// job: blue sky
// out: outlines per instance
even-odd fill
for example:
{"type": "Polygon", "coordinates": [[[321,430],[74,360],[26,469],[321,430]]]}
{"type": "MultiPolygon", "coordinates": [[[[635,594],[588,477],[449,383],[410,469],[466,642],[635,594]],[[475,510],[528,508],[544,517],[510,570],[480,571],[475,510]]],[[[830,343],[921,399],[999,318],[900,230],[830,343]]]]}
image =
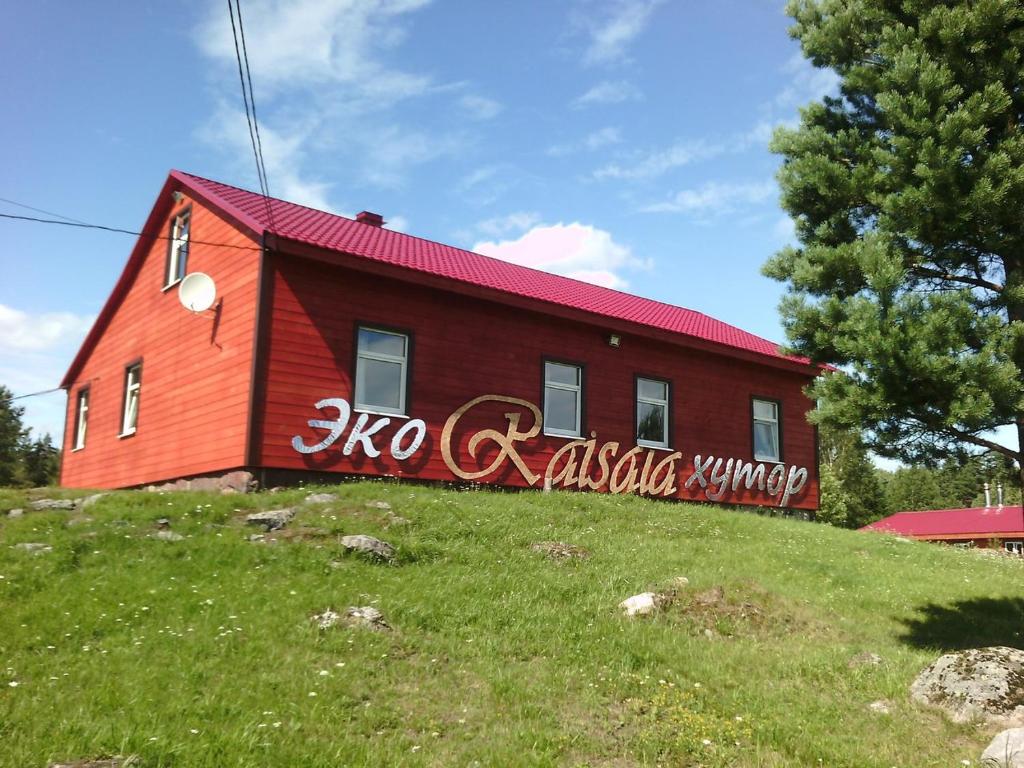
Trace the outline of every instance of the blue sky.
{"type": "MultiPolygon", "coordinates": [[[[242,0],[245,26],[271,194],[348,215],[364,209],[381,212],[393,228],[702,311],[773,340],[783,340],[776,307],[783,287],[759,275],[760,265],[793,235],[773,177],[780,161],[766,149],[773,126],[796,121],[799,107],[836,87],[833,74],[810,67],[789,37],[781,0],[720,0],[715,3],[594,1],[479,3],[414,0],[242,0]]],[[[0,197],[92,223],[138,229],[171,167],[253,189],[258,186],[242,104],[226,3],[38,2],[0,6],[0,94],[9,108],[0,128],[0,197]]],[[[132,249],[131,237],[0,219],[0,382],[20,394],[56,386],[132,249]]],[[[33,430],[61,434],[64,396],[60,393],[20,401],[33,430]]],[[[0,213],[39,215],[3,202],[0,213]]]]}

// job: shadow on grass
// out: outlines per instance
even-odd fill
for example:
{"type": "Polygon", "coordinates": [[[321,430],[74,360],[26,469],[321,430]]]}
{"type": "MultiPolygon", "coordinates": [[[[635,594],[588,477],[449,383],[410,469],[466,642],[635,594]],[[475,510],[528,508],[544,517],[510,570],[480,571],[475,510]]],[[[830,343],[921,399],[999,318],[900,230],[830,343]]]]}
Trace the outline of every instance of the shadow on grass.
{"type": "Polygon", "coordinates": [[[955,602],[949,605],[927,604],[920,608],[917,616],[903,620],[906,630],[899,640],[915,647],[950,651],[992,646],[1007,646],[1024,649],[1024,598],[977,598],[955,602]]]}

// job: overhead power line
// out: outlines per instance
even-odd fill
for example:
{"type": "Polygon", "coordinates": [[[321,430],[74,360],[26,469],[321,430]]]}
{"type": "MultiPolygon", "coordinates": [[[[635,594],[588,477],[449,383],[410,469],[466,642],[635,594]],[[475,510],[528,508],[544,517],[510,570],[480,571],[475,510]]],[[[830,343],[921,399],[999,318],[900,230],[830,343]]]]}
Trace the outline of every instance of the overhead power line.
{"type": "MultiPolygon", "coordinates": [[[[167,236],[153,234],[147,235],[141,232],[114,227],[80,222],[49,219],[11,214],[0,213],[0,218],[88,229],[92,229],[135,236],[144,236],[156,240],[170,240],[175,239],[167,236]]],[[[260,247],[189,239],[191,244],[195,244],[246,250],[261,251],[260,247]]]]}
{"type": "Polygon", "coordinates": [[[31,206],[9,199],[0,197],[0,202],[3,202],[22,208],[62,219],[69,222],[73,222],[79,224],[85,224],[85,222],[60,214],[31,206]]]}
{"type": "Polygon", "coordinates": [[[7,402],[12,402],[16,400],[43,395],[59,391],[63,388],[59,387],[45,390],[16,396],[12,396],[6,399],[7,402]]]}
{"type": "Polygon", "coordinates": [[[255,102],[245,40],[240,4],[240,0],[228,0],[229,16],[230,16],[243,99],[252,147],[256,163],[259,182],[269,223],[274,228],[272,207],[270,201],[269,187],[256,114],[255,102]],[[236,30],[235,19],[236,11],[238,18],[238,26],[236,30]],[[238,45],[241,38],[241,49],[238,45]]]}

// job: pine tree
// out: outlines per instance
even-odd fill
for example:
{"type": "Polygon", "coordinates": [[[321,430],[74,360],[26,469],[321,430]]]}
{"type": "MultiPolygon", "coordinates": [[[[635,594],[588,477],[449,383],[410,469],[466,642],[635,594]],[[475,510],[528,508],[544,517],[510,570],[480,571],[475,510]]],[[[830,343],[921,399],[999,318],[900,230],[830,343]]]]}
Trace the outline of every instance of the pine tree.
{"type": "Polygon", "coordinates": [[[821,487],[818,520],[842,527],[859,528],[889,514],[879,474],[868,456],[860,435],[853,431],[837,431],[823,429],[819,432],[821,487]]]}
{"type": "Polygon", "coordinates": [[[26,480],[34,487],[51,485],[57,483],[59,468],[59,450],[53,445],[51,436],[48,432],[43,437],[33,441],[26,440],[23,456],[23,463],[26,480]]]}
{"type": "Polygon", "coordinates": [[[28,434],[22,423],[23,407],[15,406],[12,400],[12,392],[6,387],[0,384],[0,486],[14,485],[19,479],[21,468],[21,454],[23,442],[28,434]]]}
{"type": "Polygon", "coordinates": [[[991,437],[993,428],[1010,425],[1024,447],[1024,9],[1019,0],[979,0],[970,3],[933,0],[793,0],[787,10],[796,22],[791,31],[815,66],[832,68],[840,77],[839,95],[805,107],[799,128],[778,130],[771,147],[784,158],[779,175],[783,204],[794,220],[799,246],[782,250],[765,265],[764,273],[788,284],[781,310],[791,349],[843,369],[820,378],[810,393],[822,403],[815,419],[839,428],[865,428],[869,447],[878,454],[911,462],[933,462],[967,448],[995,452],[1016,462],[1018,483],[1024,485],[1024,463],[1017,445],[991,437]]]}

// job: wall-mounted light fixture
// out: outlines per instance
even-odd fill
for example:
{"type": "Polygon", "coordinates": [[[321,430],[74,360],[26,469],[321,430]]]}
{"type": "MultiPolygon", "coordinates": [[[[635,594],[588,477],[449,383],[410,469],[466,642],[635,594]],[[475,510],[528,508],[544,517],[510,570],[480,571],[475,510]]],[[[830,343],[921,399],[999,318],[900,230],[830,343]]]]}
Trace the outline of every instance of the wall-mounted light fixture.
{"type": "Polygon", "coordinates": [[[176,190],[172,192],[172,197],[175,203],[181,203],[184,198],[183,192],[176,190]]]}
{"type": "Polygon", "coordinates": [[[621,341],[621,337],[617,334],[610,334],[607,339],[609,346],[616,348],[620,347],[621,341]]]}

